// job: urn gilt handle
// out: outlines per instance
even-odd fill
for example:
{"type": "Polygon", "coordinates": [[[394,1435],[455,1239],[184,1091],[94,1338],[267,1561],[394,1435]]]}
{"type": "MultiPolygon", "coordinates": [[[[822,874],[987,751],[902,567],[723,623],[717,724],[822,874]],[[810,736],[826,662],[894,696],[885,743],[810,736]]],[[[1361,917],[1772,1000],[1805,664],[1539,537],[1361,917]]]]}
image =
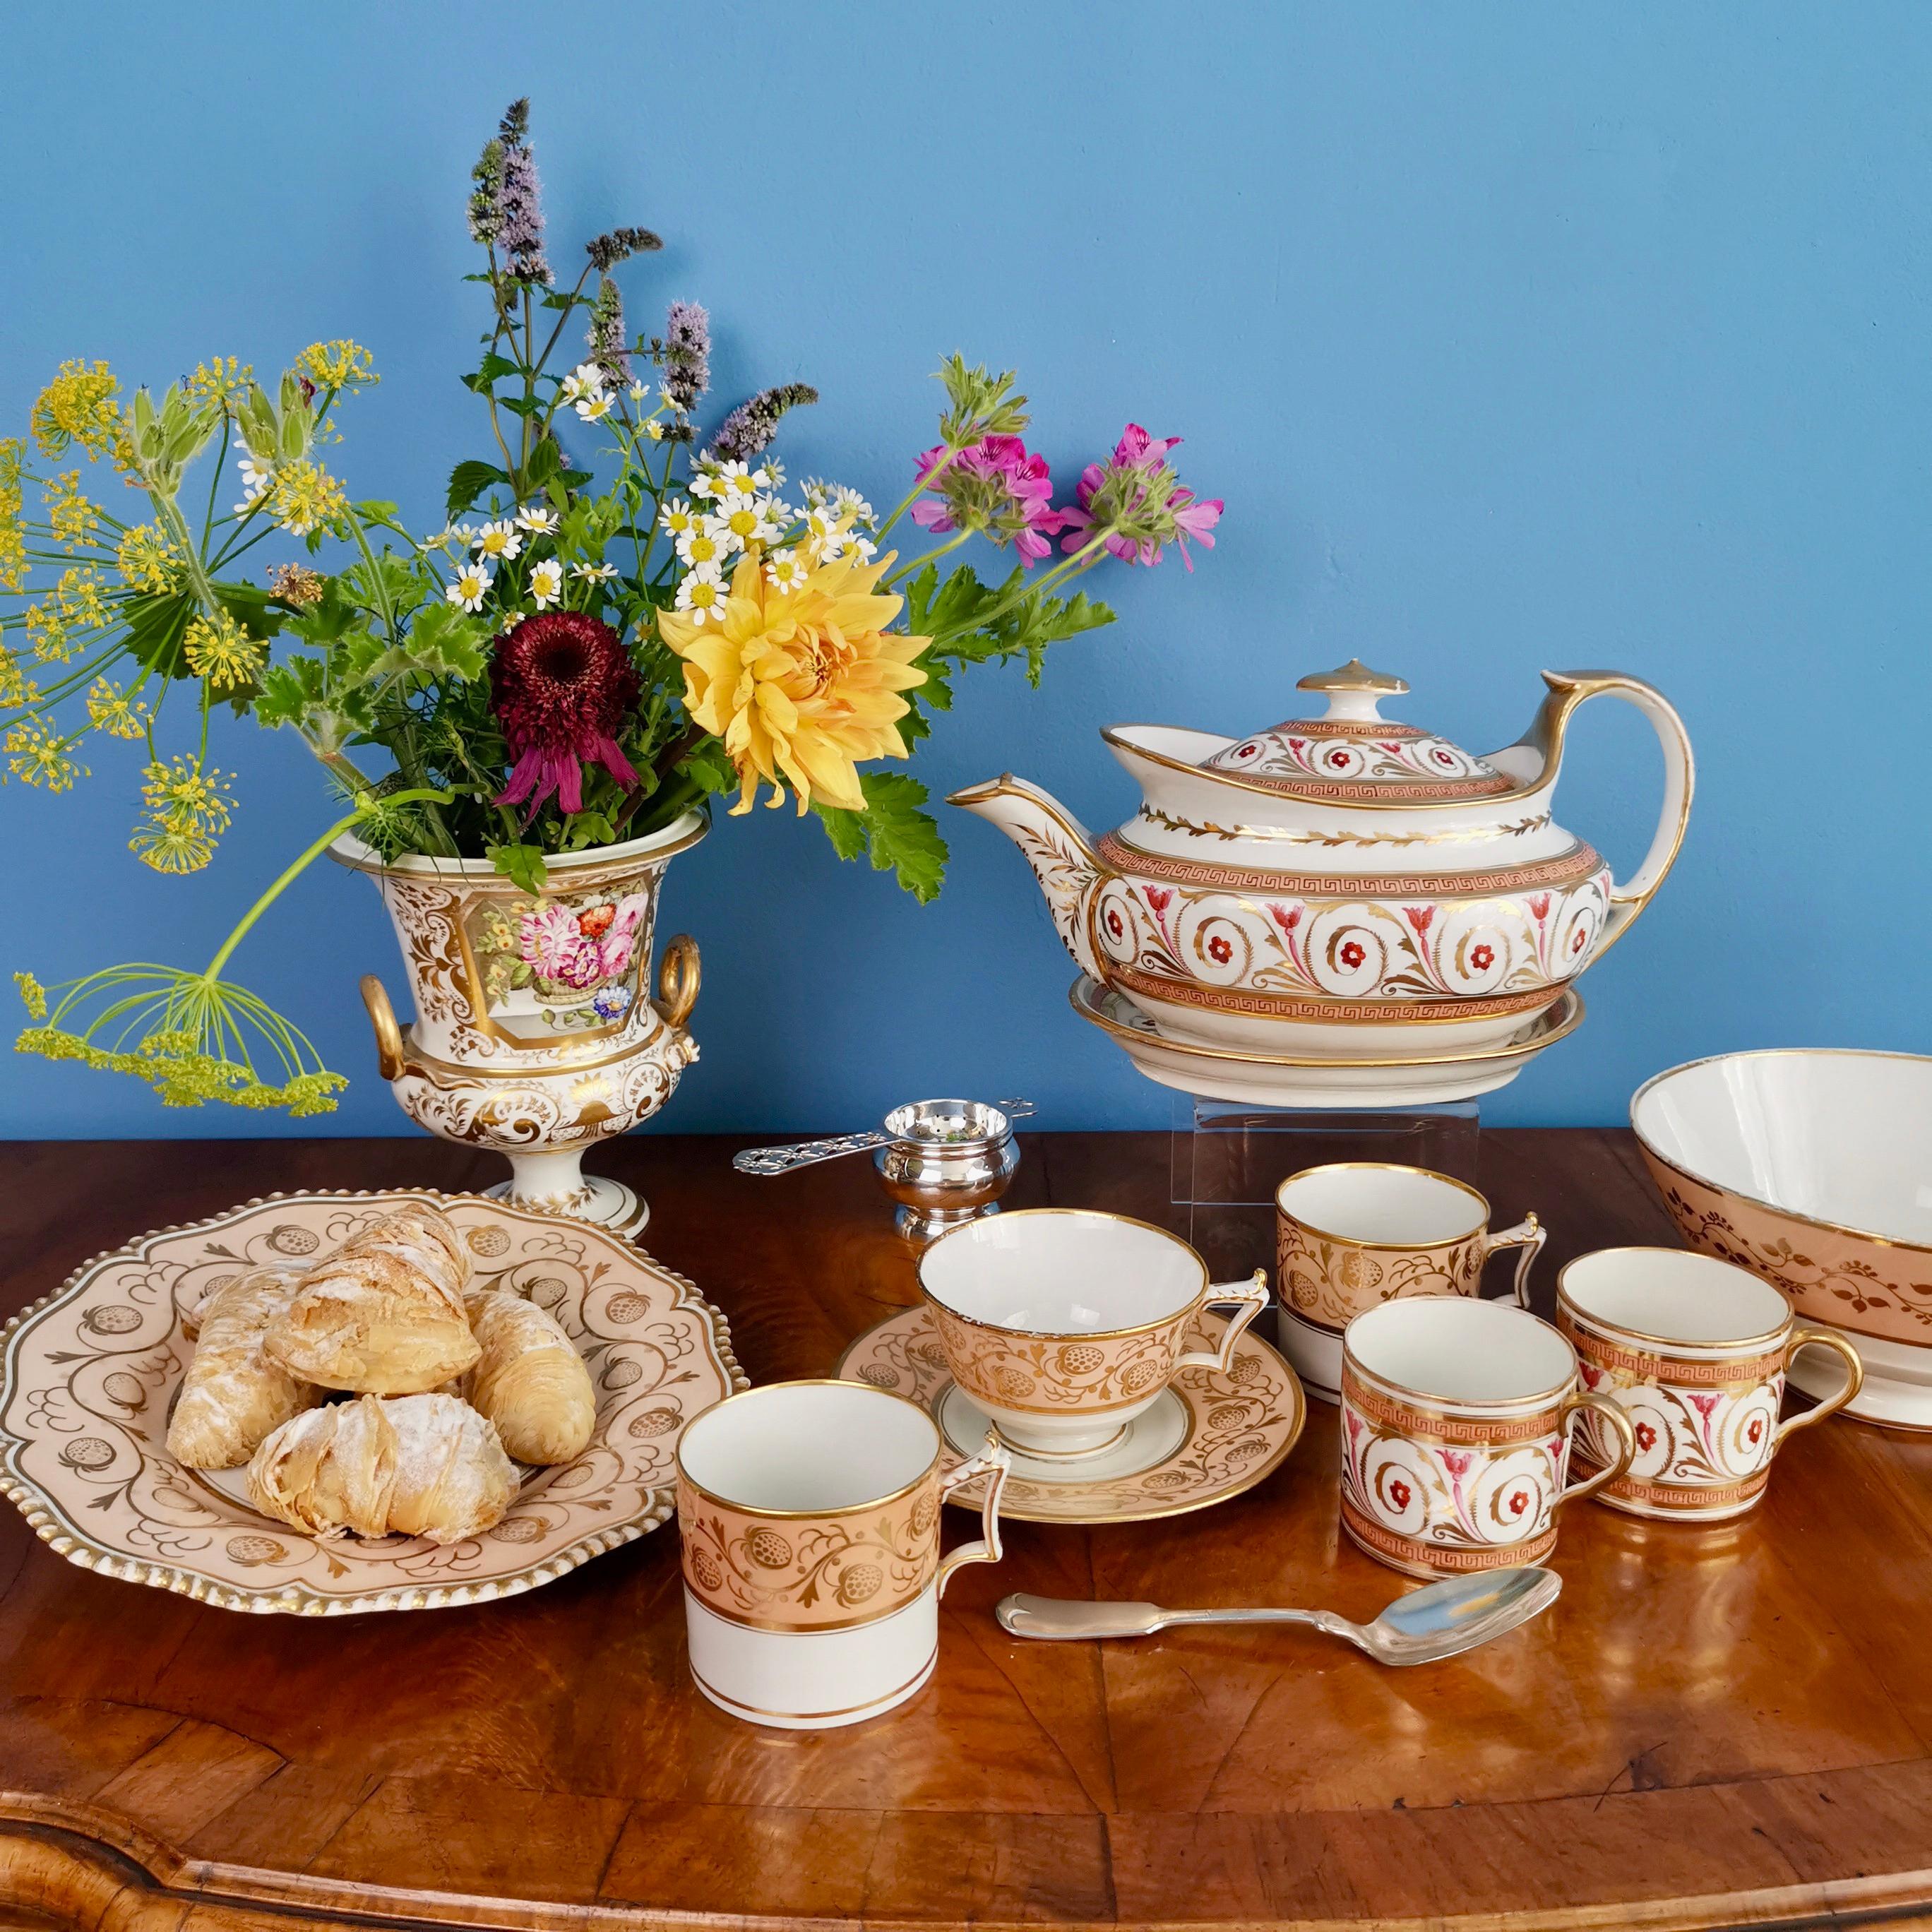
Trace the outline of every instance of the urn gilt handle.
{"type": "Polygon", "coordinates": [[[1599,670],[1543,673],[1550,692],[1523,742],[1541,753],[1545,776],[1560,764],[1568,721],[1580,704],[1598,695],[1616,696],[1636,706],[1650,722],[1662,751],[1664,766],[1664,797],[1653,840],[1638,871],[1626,881],[1612,883],[1602,942],[1592,956],[1592,963],[1616,942],[1647,904],[1672,865],[1682,843],[1694,790],[1694,762],[1687,733],[1676,711],[1653,686],[1626,674],[1599,670]]]}
{"type": "Polygon", "coordinates": [[[700,960],[698,942],[688,934],[679,934],[669,940],[661,958],[658,975],[658,997],[654,1003],[662,1018],[673,1028],[682,1028],[695,1006],[700,986],[700,960]]]}
{"type": "Polygon", "coordinates": [[[375,1034],[380,1075],[385,1080],[393,1083],[403,1075],[406,1065],[401,1032],[388,994],[379,977],[373,974],[362,976],[359,988],[375,1034]]]}

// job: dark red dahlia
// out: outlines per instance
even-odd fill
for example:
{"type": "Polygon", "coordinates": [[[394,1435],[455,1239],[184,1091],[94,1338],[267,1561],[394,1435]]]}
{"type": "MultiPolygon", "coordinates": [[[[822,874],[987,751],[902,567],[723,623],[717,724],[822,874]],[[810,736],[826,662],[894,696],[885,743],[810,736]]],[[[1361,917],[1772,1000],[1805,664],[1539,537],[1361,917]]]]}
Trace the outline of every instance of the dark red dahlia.
{"type": "Polygon", "coordinates": [[[566,814],[582,809],[582,764],[599,763],[625,787],[638,783],[638,776],[617,743],[616,734],[639,698],[640,681],[615,629],[583,612],[562,611],[534,615],[522,620],[495,645],[492,674],[492,706],[516,764],[496,802],[514,805],[530,800],[535,811],[554,793],[566,814]]]}

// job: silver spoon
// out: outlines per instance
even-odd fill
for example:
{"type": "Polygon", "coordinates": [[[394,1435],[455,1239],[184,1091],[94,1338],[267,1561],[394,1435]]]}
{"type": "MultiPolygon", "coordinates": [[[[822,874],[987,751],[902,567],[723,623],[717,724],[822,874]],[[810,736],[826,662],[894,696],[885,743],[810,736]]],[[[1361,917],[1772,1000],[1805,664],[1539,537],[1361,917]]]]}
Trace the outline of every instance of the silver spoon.
{"type": "Polygon", "coordinates": [[[1149,1634],[1173,1624],[1282,1623],[1306,1624],[1350,1642],[1385,1665],[1412,1665],[1439,1660],[1488,1642],[1528,1622],[1555,1601],[1562,1588],[1561,1576],[1539,1567],[1516,1567],[1438,1581],[1396,1599],[1370,1624],[1359,1624],[1330,1612],[1282,1609],[1168,1610],[1147,1603],[1092,1603],[1014,1594],[1000,1602],[995,1612],[1000,1625],[1014,1635],[1054,1640],[1116,1638],[1149,1634]]]}
{"type": "Polygon", "coordinates": [[[827,1160],[901,1143],[923,1148],[940,1155],[987,1140],[1001,1140],[1009,1134],[1012,1120],[1033,1116],[1036,1108],[1028,1100],[1010,1099],[991,1108],[982,1103],[956,1100],[923,1100],[897,1107],[886,1116],[881,1128],[806,1142],[743,1150],[732,1158],[734,1168],[749,1175],[775,1175],[827,1160]]]}

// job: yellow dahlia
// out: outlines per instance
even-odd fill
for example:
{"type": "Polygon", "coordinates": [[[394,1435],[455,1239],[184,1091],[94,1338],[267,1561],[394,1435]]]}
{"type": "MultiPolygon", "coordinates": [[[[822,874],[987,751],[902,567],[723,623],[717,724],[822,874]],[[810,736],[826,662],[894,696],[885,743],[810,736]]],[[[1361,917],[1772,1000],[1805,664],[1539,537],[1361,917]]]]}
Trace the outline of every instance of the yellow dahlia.
{"type": "Polygon", "coordinates": [[[814,799],[850,811],[865,807],[856,768],[860,760],[907,754],[896,723],[910,708],[899,693],[925,683],[927,674],[913,663],[931,639],[890,632],[904,601],[876,587],[894,559],[889,555],[866,563],[853,556],[814,567],[794,588],[782,590],[767,580],[755,545],[739,562],[722,613],[704,622],[678,611],[662,611],[658,620],[663,640],[686,663],[686,706],[694,722],[722,739],[741,782],[734,814],[749,810],[760,780],[774,787],[773,806],[781,802],[781,774],[796,793],[801,815],[814,799]]]}

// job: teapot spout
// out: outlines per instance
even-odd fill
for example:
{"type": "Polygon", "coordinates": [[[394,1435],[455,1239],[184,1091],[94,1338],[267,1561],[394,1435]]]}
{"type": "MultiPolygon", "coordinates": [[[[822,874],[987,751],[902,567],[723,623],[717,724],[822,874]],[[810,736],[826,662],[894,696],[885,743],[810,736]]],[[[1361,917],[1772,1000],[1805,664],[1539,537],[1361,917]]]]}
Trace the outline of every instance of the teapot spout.
{"type": "Polygon", "coordinates": [[[988,820],[1006,833],[1024,856],[1046,897],[1056,931],[1082,971],[1103,983],[1107,975],[1092,938],[1089,915],[1096,892],[1112,872],[1097,854],[1087,830],[1053,797],[1036,786],[1009,774],[950,794],[947,802],[988,820]]]}

